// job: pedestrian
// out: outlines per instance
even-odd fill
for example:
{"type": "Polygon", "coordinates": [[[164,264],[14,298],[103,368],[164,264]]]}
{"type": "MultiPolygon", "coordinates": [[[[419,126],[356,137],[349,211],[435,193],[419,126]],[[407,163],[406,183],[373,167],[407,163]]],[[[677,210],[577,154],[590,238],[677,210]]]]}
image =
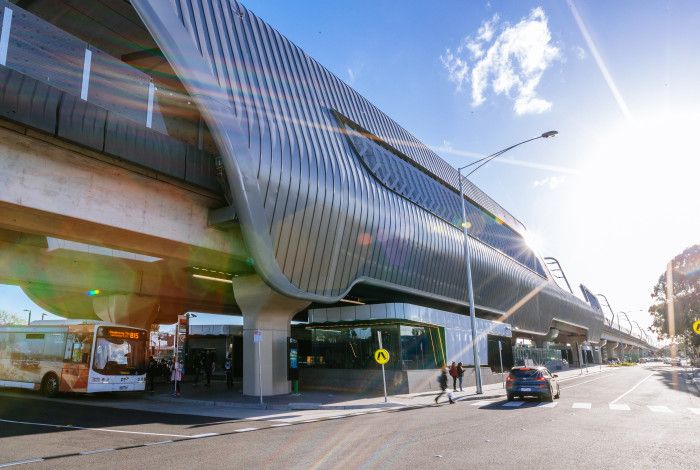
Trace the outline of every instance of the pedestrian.
{"type": "Polygon", "coordinates": [[[154,383],[155,377],[157,373],[158,368],[158,364],[152,355],[148,363],[146,371],[146,378],[148,390],[152,394],[154,391],[154,383]]]}
{"type": "Polygon", "coordinates": [[[449,373],[453,380],[453,390],[457,392],[457,382],[458,374],[456,364],[454,360],[450,366],[449,373]]]}
{"type": "Polygon", "coordinates": [[[174,384],[174,391],[173,396],[178,397],[180,396],[180,383],[182,380],[182,366],[181,362],[174,357],[173,360],[173,364],[171,374],[171,380],[174,384]]]}
{"type": "Polygon", "coordinates": [[[206,378],[206,387],[210,387],[213,369],[215,365],[213,359],[213,353],[205,353],[204,370],[206,378]]]}
{"type": "MultiPolygon", "coordinates": [[[[437,404],[439,399],[446,391],[448,384],[447,374],[447,370],[446,365],[443,364],[440,373],[438,377],[438,381],[441,391],[435,398],[435,403],[437,404]]],[[[450,404],[454,403],[449,393],[448,397],[450,404]]]]}
{"type": "Polygon", "coordinates": [[[201,370],[201,362],[202,360],[198,351],[195,355],[192,362],[193,383],[194,387],[198,387],[199,383],[199,379],[201,370]]]}
{"type": "Polygon", "coordinates": [[[460,391],[463,391],[463,387],[462,389],[463,384],[464,368],[461,362],[460,361],[457,365],[457,371],[458,375],[459,387],[460,391]]]}
{"type": "Polygon", "coordinates": [[[229,390],[233,388],[233,381],[232,358],[232,354],[229,352],[227,355],[224,367],[225,369],[226,375],[227,389],[229,390]]]}

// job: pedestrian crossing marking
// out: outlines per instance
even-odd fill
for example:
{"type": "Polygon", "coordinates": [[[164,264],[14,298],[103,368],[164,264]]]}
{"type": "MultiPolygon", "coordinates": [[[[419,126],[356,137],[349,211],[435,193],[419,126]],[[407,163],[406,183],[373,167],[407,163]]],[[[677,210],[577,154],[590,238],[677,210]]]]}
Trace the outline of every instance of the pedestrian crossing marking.
{"type": "Polygon", "coordinates": [[[700,408],[688,408],[692,413],[700,415],[700,408]]]}
{"type": "Polygon", "coordinates": [[[624,404],[611,404],[613,403],[609,404],[609,408],[610,410],[623,411],[630,411],[630,407],[628,405],[624,404]]]}
{"type": "Polygon", "coordinates": [[[549,408],[553,408],[557,406],[558,404],[558,402],[551,402],[549,403],[541,403],[536,406],[538,407],[549,408]]]}
{"type": "Polygon", "coordinates": [[[522,401],[509,401],[511,402],[507,402],[502,405],[504,407],[518,407],[524,404],[524,402],[522,401]]]}
{"type": "Polygon", "coordinates": [[[653,412],[671,413],[671,410],[666,406],[648,405],[648,408],[653,412]]]}
{"type": "Polygon", "coordinates": [[[573,402],[572,408],[577,409],[591,409],[591,403],[583,402],[575,402],[574,404],[573,402]]]}
{"type": "Polygon", "coordinates": [[[470,403],[470,406],[487,406],[493,403],[495,401],[489,400],[482,400],[474,403],[470,403]]]}

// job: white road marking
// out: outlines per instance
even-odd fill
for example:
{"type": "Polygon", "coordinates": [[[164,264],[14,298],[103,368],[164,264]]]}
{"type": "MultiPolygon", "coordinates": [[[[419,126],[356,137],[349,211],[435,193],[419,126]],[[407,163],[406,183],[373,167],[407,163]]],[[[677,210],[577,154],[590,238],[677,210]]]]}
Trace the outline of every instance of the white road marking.
{"type": "Polygon", "coordinates": [[[563,389],[567,389],[571,388],[588,383],[598,380],[602,379],[603,378],[607,378],[607,376],[601,376],[596,378],[582,382],[581,382],[575,384],[562,387],[559,388],[563,389]]]}
{"type": "Polygon", "coordinates": [[[576,402],[572,404],[572,408],[575,409],[591,409],[591,403],[585,402],[576,402]]]}
{"type": "Polygon", "coordinates": [[[280,423],[278,424],[274,424],[269,427],[276,427],[291,426],[291,423],[280,423]]]}
{"type": "Polygon", "coordinates": [[[504,407],[518,407],[524,404],[524,402],[522,401],[509,401],[511,402],[507,402],[502,405],[504,407]]]}
{"type": "Polygon", "coordinates": [[[700,415],[700,408],[688,408],[692,413],[700,415]]]}
{"type": "Polygon", "coordinates": [[[254,431],[260,428],[251,427],[249,428],[244,428],[236,430],[233,432],[240,433],[252,431],[254,431]]]}
{"type": "Polygon", "coordinates": [[[4,468],[19,465],[33,463],[41,462],[45,460],[42,458],[38,458],[36,459],[31,459],[27,460],[10,462],[6,463],[0,464],[0,468],[4,468]]]}
{"type": "Polygon", "coordinates": [[[92,428],[68,425],[61,425],[42,423],[0,419],[0,422],[47,427],[63,429],[71,429],[106,432],[141,435],[146,435],[170,437],[191,438],[193,436],[185,435],[156,433],[132,431],[98,428],[92,428]]]}
{"type": "Polygon", "coordinates": [[[645,381],[654,375],[653,372],[639,382],[630,389],[618,397],[614,400],[610,402],[610,404],[614,404],[615,403],[622,398],[633,391],[645,381]]]}
{"type": "Polygon", "coordinates": [[[174,442],[171,440],[163,440],[165,441],[161,441],[146,443],[143,445],[147,446],[151,446],[165,444],[174,442]]]}
{"type": "Polygon", "coordinates": [[[558,402],[551,402],[549,403],[541,403],[536,406],[538,407],[549,408],[553,408],[557,406],[558,404],[558,402]]]}
{"type": "Polygon", "coordinates": [[[648,407],[652,412],[671,413],[671,410],[666,406],[660,406],[648,405],[648,407]]]}
{"type": "Polygon", "coordinates": [[[482,400],[474,403],[470,403],[470,406],[487,406],[495,402],[492,400],[482,400]]]}
{"type": "Polygon", "coordinates": [[[114,451],[116,449],[112,448],[106,448],[104,449],[99,449],[88,451],[83,451],[78,454],[82,455],[88,455],[101,453],[114,451]]]}
{"type": "Polygon", "coordinates": [[[219,433],[212,432],[210,433],[206,433],[189,436],[192,438],[199,438],[215,436],[219,435],[219,433]]]}
{"type": "Polygon", "coordinates": [[[610,410],[623,411],[629,411],[631,410],[629,406],[625,404],[617,404],[611,403],[609,404],[609,408],[610,410]]]}

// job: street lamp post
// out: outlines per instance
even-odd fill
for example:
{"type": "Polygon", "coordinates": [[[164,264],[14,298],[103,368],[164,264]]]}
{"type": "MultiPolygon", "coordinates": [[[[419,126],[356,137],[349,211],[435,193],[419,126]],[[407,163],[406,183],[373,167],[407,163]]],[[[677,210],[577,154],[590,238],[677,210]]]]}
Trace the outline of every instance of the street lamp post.
{"type": "Polygon", "coordinates": [[[477,340],[475,316],[474,296],[471,266],[471,252],[469,244],[468,223],[467,218],[465,197],[463,187],[462,170],[479,163],[479,165],[464,176],[466,178],[490,161],[512,149],[523,144],[542,138],[549,138],[557,135],[558,131],[548,131],[536,137],[525,140],[480,159],[467,165],[458,168],[459,188],[459,193],[461,201],[462,211],[463,245],[464,245],[465,265],[467,281],[468,299],[472,342],[471,346],[475,370],[476,394],[483,394],[479,357],[477,347],[477,340]]]}
{"type": "Polygon", "coordinates": [[[30,325],[31,323],[31,310],[27,309],[25,309],[22,311],[28,312],[28,318],[27,325],[30,325]]]}

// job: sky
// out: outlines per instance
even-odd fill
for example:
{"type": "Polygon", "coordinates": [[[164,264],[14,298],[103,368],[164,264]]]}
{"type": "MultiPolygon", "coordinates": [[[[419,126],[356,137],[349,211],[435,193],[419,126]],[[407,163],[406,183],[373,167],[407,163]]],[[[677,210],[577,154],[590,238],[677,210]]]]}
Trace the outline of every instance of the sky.
{"type": "MultiPolygon", "coordinates": [[[[651,290],[669,259],[700,240],[700,200],[696,195],[700,165],[694,146],[694,130],[700,128],[700,94],[695,83],[700,64],[696,46],[700,38],[700,4],[695,2],[627,1],[509,1],[469,2],[445,0],[437,6],[423,2],[377,0],[295,1],[247,0],[244,4],[456,167],[548,130],[558,130],[560,136],[523,145],[479,170],[471,179],[527,226],[532,245],[543,255],[559,259],[577,295],[579,283],[607,296],[615,310],[625,310],[644,327],[650,324],[648,309],[651,290]]],[[[13,288],[0,288],[0,309],[13,288]]]]}

